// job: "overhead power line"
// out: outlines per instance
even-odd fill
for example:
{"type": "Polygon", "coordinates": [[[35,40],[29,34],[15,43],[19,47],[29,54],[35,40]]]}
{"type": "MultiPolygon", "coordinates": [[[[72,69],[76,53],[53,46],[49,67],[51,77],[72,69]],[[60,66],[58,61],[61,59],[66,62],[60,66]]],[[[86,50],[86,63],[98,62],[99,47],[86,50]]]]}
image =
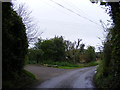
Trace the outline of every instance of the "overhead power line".
{"type": "Polygon", "coordinates": [[[47,2],[44,1],[46,0],[43,0],[43,2],[55,9],[58,10],[63,13],[69,16],[70,15],[65,12],[59,9],[52,5],[47,2]]]}
{"type": "Polygon", "coordinates": [[[69,6],[71,7],[78,12],[81,12],[85,14],[86,16],[86,13],[82,10],[78,8],[80,7],[78,7],[74,4],[71,2],[70,1],[70,0],[69,1],[65,0],[61,0],[64,2],[69,6]]]}
{"type": "Polygon", "coordinates": [[[79,13],[77,13],[70,9],[66,7],[59,3],[52,0],[49,0],[61,7],[71,12],[72,13],[76,14],[76,15],[89,21],[99,26],[101,26],[99,24],[92,20],[86,17],[81,16],[79,13]]]}

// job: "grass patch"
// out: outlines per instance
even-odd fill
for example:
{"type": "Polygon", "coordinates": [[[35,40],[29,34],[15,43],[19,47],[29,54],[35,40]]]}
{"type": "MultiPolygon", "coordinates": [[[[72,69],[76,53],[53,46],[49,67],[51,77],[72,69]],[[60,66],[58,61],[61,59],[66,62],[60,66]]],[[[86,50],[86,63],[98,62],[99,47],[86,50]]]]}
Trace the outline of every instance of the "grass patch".
{"type": "Polygon", "coordinates": [[[63,69],[72,69],[77,68],[81,68],[81,66],[79,65],[72,64],[74,65],[66,66],[58,66],[58,68],[63,69]]]}
{"type": "Polygon", "coordinates": [[[30,72],[26,70],[23,70],[24,75],[25,74],[32,79],[36,79],[35,75],[30,72]]]}
{"type": "Polygon", "coordinates": [[[101,62],[99,61],[94,61],[87,63],[82,66],[84,66],[88,67],[91,66],[95,66],[99,64],[101,62]]]}
{"type": "Polygon", "coordinates": [[[6,88],[23,88],[30,84],[32,84],[35,80],[36,82],[36,79],[34,75],[32,73],[25,70],[21,70],[23,71],[19,73],[12,73],[12,78],[9,78],[5,80],[3,80],[3,86],[1,87],[6,88]]]}
{"type": "Polygon", "coordinates": [[[69,66],[59,66],[59,68],[68,69],[81,68],[93,66],[95,66],[99,64],[99,61],[93,61],[89,63],[77,64],[72,64],[69,66]]]}
{"type": "Polygon", "coordinates": [[[64,69],[69,69],[80,68],[87,67],[94,66],[98,65],[99,61],[93,61],[89,63],[77,64],[75,64],[67,62],[59,62],[47,61],[43,62],[45,63],[41,63],[42,65],[50,67],[54,67],[64,69]]]}

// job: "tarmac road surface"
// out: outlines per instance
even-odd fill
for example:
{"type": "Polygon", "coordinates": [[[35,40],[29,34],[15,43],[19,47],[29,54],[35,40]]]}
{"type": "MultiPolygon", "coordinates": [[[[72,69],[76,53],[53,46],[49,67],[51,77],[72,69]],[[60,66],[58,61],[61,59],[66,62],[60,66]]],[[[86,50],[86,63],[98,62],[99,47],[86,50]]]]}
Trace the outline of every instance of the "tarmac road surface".
{"type": "Polygon", "coordinates": [[[88,67],[80,69],[75,69],[62,74],[52,78],[41,83],[41,84],[36,86],[35,88],[95,88],[94,84],[93,83],[93,77],[95,73],[96,67],[97,66],[92,66],[94,67],[88,67]]]}

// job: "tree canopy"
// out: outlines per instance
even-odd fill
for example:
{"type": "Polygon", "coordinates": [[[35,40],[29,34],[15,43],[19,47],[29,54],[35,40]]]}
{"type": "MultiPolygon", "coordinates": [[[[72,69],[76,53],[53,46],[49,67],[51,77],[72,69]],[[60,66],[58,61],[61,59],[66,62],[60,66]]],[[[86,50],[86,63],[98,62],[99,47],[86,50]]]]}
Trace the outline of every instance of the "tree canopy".
{"type": "Polygon", "coordinates": [[[40,63],[44,62],[43,63],[47,61],[56,62],[64,62],[77,63],[88,62],[95,61],[96,59],[96,55],[94,47],[90,46],[86,49],[84,49],[85,45],[86,44],[81,44],[81,39],[78,39],[78,41],[72,42],[68,40],[64,40],[64,38],[62,36],[58,37],[60,36],[56,36],[53,38],[44,40],[40,39],[39,38],[37,43],[35,43],[35,47],[34,47],[30,49],[29,50],[28,56],[29,56],[30,63],[35,62],[40,63]]]}

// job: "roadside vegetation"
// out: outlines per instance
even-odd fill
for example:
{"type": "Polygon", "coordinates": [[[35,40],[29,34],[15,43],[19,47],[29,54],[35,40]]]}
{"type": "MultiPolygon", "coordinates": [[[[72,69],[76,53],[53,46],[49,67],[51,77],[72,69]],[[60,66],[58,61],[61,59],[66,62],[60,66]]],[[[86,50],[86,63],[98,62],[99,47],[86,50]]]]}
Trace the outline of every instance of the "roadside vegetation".
{"type": "Polygon", "coordinates": [[[9,77],[8,75],[7,80],[3,81],[3,88],[24,88],[28,85],[32,84],[32,83],[36,82],[36,78],[32,73],[25,70],[20,71],[22,72],[16,73],[12,73],[9,77]]]}
{"type": "Polygon", "coordinates": [[[113,22],[112,23],[112,27],[106,29],[108,34],[107,34],[105,42],[104,40],[104,45],[102,53],[103,53],[102,58],[97,69],[97,71],[96,75],[94,79],[95,79],[96,86],[99,88],[107,88],[105,89],[112,88],[120,88],[120,68],[119,70],[120,64],[120,38],[119,40],[120,34],[120,24],[119,26],[120,22],[120,3],[118,2],[108,2],[104,3],[105,2],[101,3],[101,5],[105,5],[110,7],[107,9],[105,9],[109,11],[109,15],[110,15],[113,22]]]}
{"type": "Polygon", "coordinates": [[[12,4],[7,2],[3,2],[5,3],[2,3],[2,15],[3,17],[2,22],[3,20],[2,29],[3,27],[2,36],[3,36],[2,41],[3,46],[2,47],[2,60],[3,58],[2,65],[2,88],[19,88],[31,83],[35,80],[35,76],[31,73],[27,71],[24,70],[24,66],[27,58],[26,57],[28,50],[28,43],[26,34],[26,30],[25,26],[22,21],[22,18],[19,16],[17,14],[12,8],[12,4]]]}
{"type": "Polygon", "coordinates": [[[65,69],[69,69],[82,68],[86,67],[95,66],[99,64],[99,61],[93,61],[93,62],[81,64],[76,64],[72,65],[74,64],[62,66],[58,66],[58,68],[65,69]]]}
{"type": "Polygon", "coordinates": [[[40,66],[38,65],[42,66],[41,65],[48,67],[58,68],[65,69],[69,69],[82,68],[86,67],[95,66],[99,64],[99,61],[93,61],[89,63],[82,63],[76,64],[65,62],[47,62],[35,64],[36,65],[40,66]]]}
{"type": "Polygon", "coordinates": [[[38,42],[36,42],[34,47],[29,49],[28,52],[28,60],[29,58],[28,64],[38,64],[50,67],[62,68],[66,69],[81,68],[85,67],[98,65],[98,61],[96,61],[100,58],[99,57],[98,53],[95,52],[95,48],[92,46],[88,46],[87,49],[84,48],[85,46],[86,45],[80,42],[83,40],[79,39],[78,40],[78,41],[73,42],[66,40],[64,40],[62,36],[60,37],[56,36],[53,38],[45,40],[41,39],[38,39],[38,42]]]}

